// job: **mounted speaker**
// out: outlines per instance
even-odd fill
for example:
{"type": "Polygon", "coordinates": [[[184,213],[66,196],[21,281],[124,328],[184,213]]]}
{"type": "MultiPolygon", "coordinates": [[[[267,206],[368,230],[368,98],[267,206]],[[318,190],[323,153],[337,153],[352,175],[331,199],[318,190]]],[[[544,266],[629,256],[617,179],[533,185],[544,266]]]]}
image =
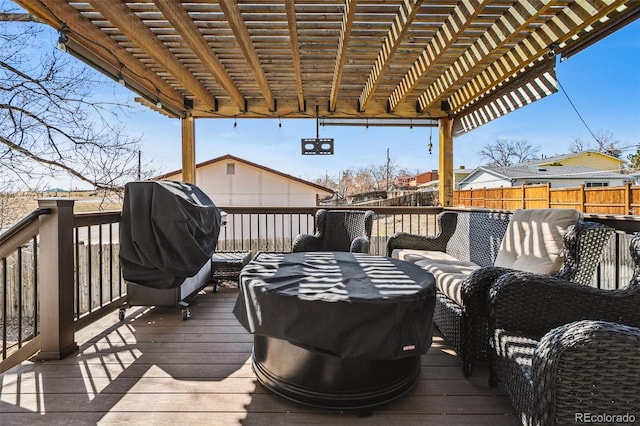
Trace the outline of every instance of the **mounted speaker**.
{"type": "Polygon", "coordinates": [[[302,155],[334,155],[334,138],[302,138],[301,141],[301,151],[302,155]]]}

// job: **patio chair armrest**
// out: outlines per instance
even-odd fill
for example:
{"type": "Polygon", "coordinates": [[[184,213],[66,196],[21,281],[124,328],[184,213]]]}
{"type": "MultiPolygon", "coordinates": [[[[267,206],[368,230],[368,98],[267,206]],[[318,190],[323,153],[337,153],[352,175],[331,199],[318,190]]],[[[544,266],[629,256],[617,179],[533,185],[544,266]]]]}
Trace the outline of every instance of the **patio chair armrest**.
{"type": "Polygon", "coordinates": [[[503,275],[510,272],[515,272],[515,270],[509,268],[492,266],[486,266],[478,269],[471,273],[462,284],[461,289],[461,296],[464,303],[463,309],[467,312],[470,319],[488,316],[488,302],[489,289],[496,281],[499,278],[503,275]]]}
{"type": "Polygon", "coordinates": [[[554,328],[570,322],[586,319],[610,321],[640,327],[640,287],[636,286],[617,290],[605,290],[575,283],[554,277],[523,272],[509,272],[499,278],[489,290],[489,312],[492,329],[520,330],[525,335],[539,338],[550,330],[554,328]]]}
{"type": "Polygon", "coordinates": [[[355,253],[369,253],[370,242],[368,238],[366,237],[357,237],[351,242],[350,251],[350,252],[355,253]]]}
{"type": "Polygon", "coordinates": [[[605,246],[614,232],[614,228],[608,226],[597,222],[581,221],[576,224],[568,228],[563,237],[564,245],[563,256],[564,258],[562,267],[556,276],[574,282],[586,284],[590,283],[598,265],[605,246]]]}
{"type": "Polygon", "coordinates": [[[554,424],[557,419],[574,421],[576,413],[594,413],[611,412],[612,408],[618,413],[635,412],[640,406],[640,395],[637,391],[640,387],[637,361],[640,357],[640,329],[611,322],[584,320],[567,324],[556,328],[545,334],[535,350],[532,361],[532,371],[533,389],[537,394],[534,399],[539,402],[536,416],[540,424],[554,424]]]}
{"type": "Polygon", "coordinates": [[[437,225],[438,233],[432,236],[425,236],[403,232],[396,233],[387,239],[387,256],[390,258],[394,249],[410,249],[434,251],[446,251],[446,247],[447,243],[453,234],[455,230],[457,222],[457,213],[448,211],[440,213],[437,217],[437,225]]]}
{"type": "Polygon", "coordinates": [[[292,244],[292,252],[318,251],[321,243],[320,237],[314,235],[306,234],[298,234],[295,238],[292,244]]]}

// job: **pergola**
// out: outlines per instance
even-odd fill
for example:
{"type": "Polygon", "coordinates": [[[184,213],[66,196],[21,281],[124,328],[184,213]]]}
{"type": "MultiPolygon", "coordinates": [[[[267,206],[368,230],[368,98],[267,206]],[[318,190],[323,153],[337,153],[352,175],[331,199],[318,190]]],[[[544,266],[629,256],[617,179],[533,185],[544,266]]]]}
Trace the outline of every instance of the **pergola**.
{"type": "Polygon", "coordinates": [[[23,8],[60,32],[60,47],[137,93],[139,101],[162,114],[182,120],[183,181],[195,183],[195,118],[314,118],[342,124],[426,126],[439,126],[440,178],[440,201],[443,206],[451,206],[453,189],[453,138],[556,91],[555,68],[557,56],[564,60],[640,16],[639,0],[438,0],[219,0],[14,0],[23,8]]]}

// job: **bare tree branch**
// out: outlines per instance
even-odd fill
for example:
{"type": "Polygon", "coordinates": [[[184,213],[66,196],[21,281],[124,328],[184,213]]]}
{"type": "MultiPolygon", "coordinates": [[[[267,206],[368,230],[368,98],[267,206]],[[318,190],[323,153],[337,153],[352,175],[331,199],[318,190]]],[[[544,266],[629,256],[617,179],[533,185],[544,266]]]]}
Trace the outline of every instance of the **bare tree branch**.
{"type": "Polygon", "coordinates": [[[532,146],[526,139],[514,140],[499,139],[493,144],[485,145],[479,153],[482,158],[488,161],[489,165],[504,166],[509,166],[523,162],[536,159],[540,148],[532,146]]]}
{"type": "Polygon", "coordinates": [[[127,181],[135,179],[138,172],[137,156],[141,139],[129,137],[119,126],[119,114],[127,105],[120,102],[97,100],[93,93],[98,89],[114,83],[59,51],[43,48],[41,36],[52,30],[36,23],[26,15],[9,10],[11,3],[0,0],[1,9],[5,9],[0,18],[7,23],[0,26],[0,129],[0,166],[24,182],[47,177],[58,181],[61,172],[97,188],[108,189],[121,188],[127,181]]]}

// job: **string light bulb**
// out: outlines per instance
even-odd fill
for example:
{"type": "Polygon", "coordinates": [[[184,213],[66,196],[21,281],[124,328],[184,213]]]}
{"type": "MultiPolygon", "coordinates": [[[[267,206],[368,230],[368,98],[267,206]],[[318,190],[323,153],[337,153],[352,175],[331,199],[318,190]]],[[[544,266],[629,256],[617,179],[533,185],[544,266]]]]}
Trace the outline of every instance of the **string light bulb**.
{"type": "Polygon", "coordinates": [[[234,121],[233,128],[237,128],[237,119],[238,118],[234,117],[234,121]]]}
{"type": "Polygon", "coordinates": [[[278,127],[281,128],[282,128],[281,118],[279,116],[278,121],[279,119],[279,123],[278,127]]]}

